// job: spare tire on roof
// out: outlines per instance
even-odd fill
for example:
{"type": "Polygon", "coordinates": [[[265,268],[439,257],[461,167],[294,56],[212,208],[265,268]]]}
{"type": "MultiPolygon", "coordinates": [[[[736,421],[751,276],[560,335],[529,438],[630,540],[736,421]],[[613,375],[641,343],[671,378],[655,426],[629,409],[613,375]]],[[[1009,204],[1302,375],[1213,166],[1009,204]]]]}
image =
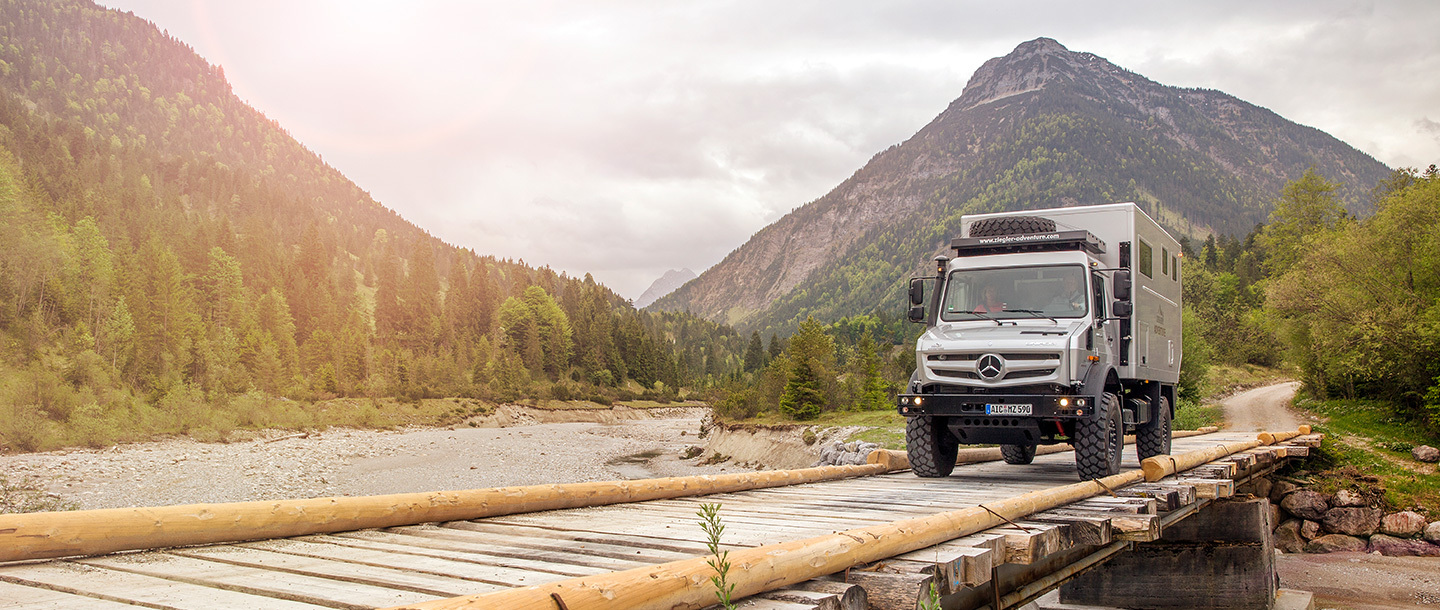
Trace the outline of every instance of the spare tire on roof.
{"type": "Polygon", "coordinates": [[[1056,224],[1054,220],[1046,218],[1031,216],[1009,216],[1005,217],[984,218],[977,220],[970,225],[968,237],[984,237],[1041,233],[1047,233],[1056,231],[1056,224]]]}

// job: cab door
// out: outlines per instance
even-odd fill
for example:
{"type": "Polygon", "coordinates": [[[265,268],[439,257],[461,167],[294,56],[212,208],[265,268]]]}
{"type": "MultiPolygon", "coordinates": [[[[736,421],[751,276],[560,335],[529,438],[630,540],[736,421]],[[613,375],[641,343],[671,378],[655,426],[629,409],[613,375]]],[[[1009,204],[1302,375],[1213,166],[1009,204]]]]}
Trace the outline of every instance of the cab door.
{"type": "Polygon", "coordinates": [[[1099,273],[1092,273],[1091,281],[1092,291],[1092,304],[1094,343],[1094,354],[1099,357],[1099,363],[1108,363],[1113,361],[1111,356],[1118,348],[1119,326],[1118,321],[1111,320],[1107,321],[1109,300],[1106,289],[1107,283],[1104,276],[1099,273]]]}

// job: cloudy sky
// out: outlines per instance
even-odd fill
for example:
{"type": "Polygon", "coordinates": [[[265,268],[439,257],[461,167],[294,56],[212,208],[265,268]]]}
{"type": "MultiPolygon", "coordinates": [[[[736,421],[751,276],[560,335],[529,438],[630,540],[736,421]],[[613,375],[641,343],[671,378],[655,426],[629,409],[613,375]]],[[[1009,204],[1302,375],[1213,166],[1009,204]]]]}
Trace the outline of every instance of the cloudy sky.
{"type": "Polygon", "coordinates": [[[942,111],[982,63],[1038,36],[1052,37],[1072,50],[1092,52],[1164,84],[1222,90],[1334,135],[1391,166],[1426,166],[1440,159],[1440,2],[1233,2],[1077,2],[909,1],[551,1],[195,0],[99,0],[157,23],[223,69],[239,96],[274,119],[385,205],[450,243],[579,275],[586,272],[632,299],[668,268],[705,269],[786,212],[822,195],[887,146],[903,141],[942,111]]]}

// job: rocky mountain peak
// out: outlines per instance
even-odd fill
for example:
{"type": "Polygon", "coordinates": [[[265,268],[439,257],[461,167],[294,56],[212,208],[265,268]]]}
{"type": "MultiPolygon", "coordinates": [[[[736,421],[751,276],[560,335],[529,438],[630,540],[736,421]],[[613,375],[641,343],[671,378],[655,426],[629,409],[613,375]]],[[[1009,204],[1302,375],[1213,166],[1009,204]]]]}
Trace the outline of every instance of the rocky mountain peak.
{"type": "Polygon", "coordinates": [[[1041,89],[1058,79],[1073,79],[1080,70],[1096,67],[1118,69],[1107,61],[1092,54],[1072,52],[1054,39],[1042,37],[1019,44],[1010,54],[987,61],[972,76],[959,99],[952,105],[952,109],[968,109],[1011,96],[1041,89]]]}

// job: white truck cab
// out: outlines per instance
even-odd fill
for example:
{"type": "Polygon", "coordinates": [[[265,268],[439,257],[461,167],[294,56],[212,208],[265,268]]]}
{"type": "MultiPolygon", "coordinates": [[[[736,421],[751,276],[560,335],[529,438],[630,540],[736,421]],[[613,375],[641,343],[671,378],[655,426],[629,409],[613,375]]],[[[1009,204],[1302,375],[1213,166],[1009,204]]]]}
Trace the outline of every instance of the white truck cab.
{"type": "Polygon", "coordinates": [[[1114,204],[967,216],[962,218],[965,236],[952,240],[953,257],[936,257],[936,275],[910,280],[911,320],[928,325],[916,344],[917,367],[908,387],[897,399],[899,412],[907,417],[907,439],[912,467],[919,476],[942,477],[951,474],[959,444],[999,444],[1007,463],[1029,464],[1038,445],[1068,442],[1075,446],[1077,470],[1081,478],[1092,479],[1118,473],[1124,433],[1135,432],[1140,458],[1169,453],[1175,389],[1181,361],[1180,245],[1134,203],[1114,204]]]}

